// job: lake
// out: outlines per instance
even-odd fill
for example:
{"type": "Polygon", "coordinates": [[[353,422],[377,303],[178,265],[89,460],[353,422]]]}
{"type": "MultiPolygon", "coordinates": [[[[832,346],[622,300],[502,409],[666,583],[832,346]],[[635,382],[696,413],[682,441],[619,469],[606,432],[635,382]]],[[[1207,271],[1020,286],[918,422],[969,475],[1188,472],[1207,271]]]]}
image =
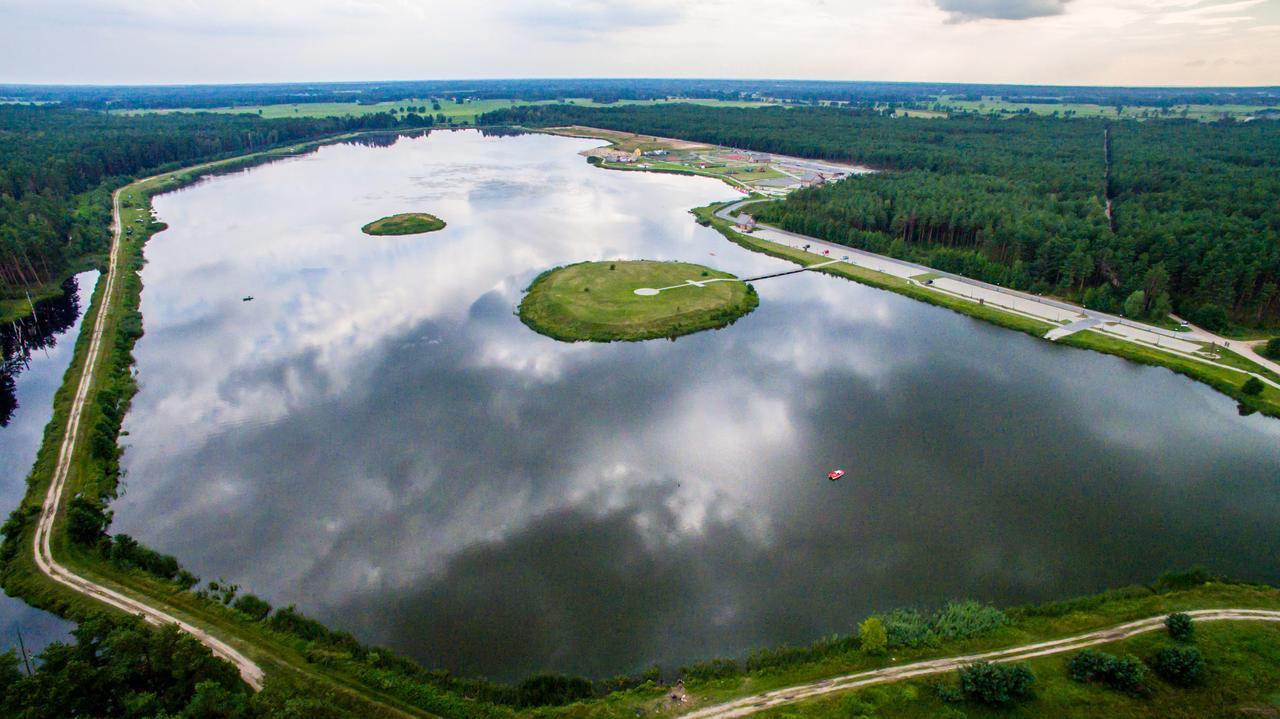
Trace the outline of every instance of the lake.
{"type": "Polygon", "coordinates": [[[115,507],[115,528],[177,557],[205,580],[223,578],[436,667],[510,680],[541,670],[604,676],[847,632],[873,610],[971,597],[1003,604],[1052,599],[1155,578],[1163,570],[1200,564],[1235,577],[1280,583],[1280,421],[1239,414],[1232,400],[1171,372],[1053,344],[838,278],[803,274],[761,281],[759,310],[730,327],[670,341],[601,345],[560,343],[527,330],[513,312],[530,280],[551,266],[583,260],[648,258],[698,262],[744,276],[790,266],[741,249],[693,221],[687,209],[737,195],[715,179],[593,169],[576,153],[599,142],[538,135],[495,137],[460,130],[386,143],[349,143],[202,182],[154,200],[159,217],[171,227],[148,244],[142,304],[146,333],[136,347],[140,391],[125,422],[126,491],[115,507]],[[449,223],[444,231],[413,237],[368,237],[359,228],[379,216],[428,211],[449,223]],[[848,471],[839,483],[825,479],[834,467],[848,471]]]}
{"type": "MultiPolygon", "coordinates": [[[[34,303],[34,315],[0,327],[0,349],[2,356],[0,367],[0,510],[5,517],[17,507],[26,493],[26,479],[32,469],[47,424],[52,416],[53,398],[70,363],[82,316],[97,281],[97,270],[74,275],[64,283],[62,295],[34,303]]],[[[52,640],[66,640],[73,625],[52,615],[30,607],[21,601],[0,593],[0,652],[18,646],[17,636],[20,631],[27,650],[35,654],[52,640]]]]}

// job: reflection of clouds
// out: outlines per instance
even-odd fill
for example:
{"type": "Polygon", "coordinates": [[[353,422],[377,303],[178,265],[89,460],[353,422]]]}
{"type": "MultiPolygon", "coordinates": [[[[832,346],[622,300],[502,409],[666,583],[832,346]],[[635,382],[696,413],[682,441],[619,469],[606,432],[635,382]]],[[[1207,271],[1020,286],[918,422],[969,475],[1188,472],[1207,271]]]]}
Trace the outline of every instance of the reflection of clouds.
{"type": "Polygon", "coordinates": [[[622,256],[672,257],[708,263],[743,276],[781,267],[778,260],[741,250],[691,221],[684,209],[727,194],[713,181],[590,169],[571,150],[594,143],[545,137],[492,140],[461,133],[401,142],[392,150],[340,146],[159,198],[160,215],[174,227],[149,246],[143,309],[148,329],[137,350],[142,387],[127,421],[129,492],[117,505],[117,527],[178,556],[201,575],[230,577],[281,604],[291,602],[435,665],[510,675],[544,669],[605,673],[720,654],[842,630],[871,609],[963,595],[1024,600],[1148,578],[1162,569],[1225,556],[1243,576],[1258,566],[1238,544],[1268,545],[1279,506],[1264,490],[1276,459],[1274,423],[1236,418],[1231,404],[1164,371],[1133,367],[1116,374],[1110,359],[1047,344],[864,286],[810,273],[761,282],[762,307],[731,327],[670,342],[565,345],[528,331],[512,313],[530,279],[545,268],[571,261],[622,256]],[[451,223],[444,232],[412,238],[368,238],[358,231],[368,219],[403,210],[404,198],[439,190],[431,210],[451,223]],[[516,177],[544,177],[543,192],[472,192],[507,161],[516,177]],[[1112,543],[1126,544],[1127,565],[1087,562],[1112,543]],[[1207,474],[1219,477],[1246,506],[1208,492],[1207,474]],[[465,161],[474,177],[435,171],[465,161]],[[839,484],[822,478],[836,465],[850,471],[839,484]],[[1202,494],[1187,510],[1186,489],[1202,494]]]}

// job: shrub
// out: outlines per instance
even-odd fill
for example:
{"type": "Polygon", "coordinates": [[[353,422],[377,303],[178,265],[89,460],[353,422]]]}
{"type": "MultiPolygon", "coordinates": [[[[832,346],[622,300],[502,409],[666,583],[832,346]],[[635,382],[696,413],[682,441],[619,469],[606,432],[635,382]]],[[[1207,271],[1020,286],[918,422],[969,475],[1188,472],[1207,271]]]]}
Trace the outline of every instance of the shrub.
{"type": "Polygon", "coordinates": [[[1156,673],[1167,682],[1180,686],[1190,686],[1199,681],[1205,670],[1205,662],[1202,655],[1196,647],[1168,647],[1163,649],[1156,655],[1154,666],[1156,673]]]}
{"type": "Polygon", "coordinates": [[[904,609],[899,609],[888,613],[876,616],[883,622],[887,635],[888,647],[909,647],[913,648],[936,643],[936,639],[930,630],[927,619],[918,610],[904,609]]]}
{"type": "Polygon", "coordinates": [[[260,621],[266,618],[272,608],[269,603],[253,594],[244,594],[235,600],[233,608],[245,614],[256,621],[260,621]]]}
{"type": "Polygon", "coordinates": [[[974,601],[950,602],[933,615],[930,628],[938,636],[944,639],[964,639],[982,635],[1009,624],[1009,620],[1005,613],[997,608],[974,601]]]}
{"type": "Polygon", "coordinates": [[[97,543],[103,536],[111,518],[101,502],[92,500],[82,495],[77,495],[69,501],[67,511],[67,528],[69,536],[74,542],[85,545],[92,545],[97,543]]]}
{"type": "Polygon", "coordinates": [[[1097,650],[1085,649],[1072,657],[1068,664],[1069,674],[1072,680],[1079,682],[1090,682],[1099,681],[1109,675],[1116,660],[1114,656],[1097,650]]]}
{"type": "Polygon", "coordinates": [[[979,662],[965,666],[959,670],[960,690],[968,699],[993,706],[1004,706],[1030,695],[1035,678],[1029,667],[1024,664],[1012,665],[995,664],[987,662],[979,662]]]}
{"type": "Polygon", "coordinates": [[[971,638],[982,635],[1008,624],[1010,620],[1002,610],[975,601],[948,602],[929,616],[915,610],[896,610],[892,612],[876,615],[884,624],[890,648],[906,647],[935,646],[942,640],[955,640],[971,638]]]}
{"type": "Polygon", "coordinates": [[[876,617],[870,617],[859,626],[858,635],[860,639],[862,651],[868,654],[875,655],[883,654],[887,648],[888,642],[886,630],[882,621],[876,617]]]}
{"type": "Polygon", "coordinates": [[[593,694],[592,682],[584,678],[550,674],[529,677],[516,686],[518,705],[523,707],[564,705],[582,699],[591,698],[593,694]]]}
{"type": "Polygon", "coordinates": [[[1122,658],[1103,652],[1087,648],[1073,656],[1069,663],[1069,676],[1076,682],[1099,683],[1132,696],[1138,696],[1145,692],[1145,686],[1147,671],[1146,666],[1136,657],[1130,655],[1122,658]]]}
{"type": "Polygon", "coordinates": [[[1194,626],[1192,618],[1187,613],[1175,613],[1168,616],[1165,623],[1171,638],[1181,642],[1189,641],[1193,638],[1194,626]]]}
{"type": "Polygon", "coordinates": [[[1280,359],[1280,337],[1274,337],[1268,341],[1262,349],[1261,353],[1274,359],[1280,359]]]}
{"type": "Polygon", "coordinates": [[[1188,570],[1176,571],[1166,571],[1158,577],[1152,589],[1157,593],[1182,590],[1194,588],[1215,580],[1215,577],[1202,567],[1194,567],[1188,570]]]}
{"type": "Polygon", "coordinates": [[[1250,376],[1244,383],[1241,388],[1241,391],[1245,394],[1251,396],[1256,396],[1262,393],[1265,388],[1265,386],[1258,378],[1250,376]]]}
{"type": "Polygon", "coordinates": [[[1108,682],[1109,687],[1132,696],[1139,696],[1146,692],[1146,685],[1147,669],[1145,664],[1135,656],[1128,655],[1116,661],[1112,674],[1108,682]]]}
{"type": "Polygon", "coordinates": [[[741,673],[736,661],[732,659],[717,658],[680,668],[680,673],[686,681],[704,681],[725,678],[741,673]]]}

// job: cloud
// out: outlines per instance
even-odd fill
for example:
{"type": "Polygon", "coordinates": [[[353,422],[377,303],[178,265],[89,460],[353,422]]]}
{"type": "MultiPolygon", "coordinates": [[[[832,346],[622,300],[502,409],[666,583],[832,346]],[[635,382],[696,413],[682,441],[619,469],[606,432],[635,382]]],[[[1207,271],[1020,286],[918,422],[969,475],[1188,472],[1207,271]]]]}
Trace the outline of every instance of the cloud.
{"type": "Polygon", "coordinates": [[[601,34],[639,28],[651,28],[673,25],[682,20],[685,14],[684,6],[663,1],[640,6],[618,0],[553,0],[508,14],[506,19],[515,18],[519,25],[545,33],[556,40],[586,40],[601,34]]]}
{"type": "Polygon", "coordinates": [[[1070,0],[934,0],[938,8],[949,13],[948,22],[955,23],[986,19],[1019,20],[1063,14],[1070,0]]]}

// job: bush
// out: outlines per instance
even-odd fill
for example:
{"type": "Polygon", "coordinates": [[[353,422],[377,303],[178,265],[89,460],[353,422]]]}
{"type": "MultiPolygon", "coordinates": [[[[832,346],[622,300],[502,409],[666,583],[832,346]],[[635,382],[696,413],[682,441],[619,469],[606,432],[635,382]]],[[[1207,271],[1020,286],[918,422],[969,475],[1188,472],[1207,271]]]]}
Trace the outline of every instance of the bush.
{"type": "Polygon", "coordinates": [[[1276,337],[1269,340],[1261,350],[1261,354],[1274,359],[1280,359],[1280,337],[1276,337]]]}
{"type": "Polygon", "coordinates": [[[70,500],[67,509],[67,528],[69,536],[74,542],[84,545],[94,545],[102,538],[111,518],[101,502],[91,500],[83,495],[77,495],[70,500]]]}
{"type": "Polygon", "coordinates": [[[879,655],[884,653],[888,645],[887,633],[883,623],[878,617],[870,617],[859,626],[858,635],[860,639],[862,652],[872,655],[879,655]]]}
{"type": "Polygon", "coordinates": [[[593,685],[589,680],[579,677],[549,674],[530,677],[522,681],[516,688],[518,705],[523,707],[544,706],[557,706],[593,697],[593,685]]]}
{"type": "Polygon", "coordinates": [[[965,639],[982,635],[1007,625],[1011,622],[1002,610],[975,601],[949,602],[934,614],[931,621],[931,629],[939,637],[946,640],[965,639]]]}
{"type": "Polygon", "coordinates": [[[260,621],[266,618],[272,608],[270,604],[264,600],[252,594],[245,594],[236,599],[233,605],[233,608],[247,615],[255,621],[260,621]]]}
{"type": "Polygon", "coordinates": [[[1086,649],[1073,656],[1069,663],[1069,675],[1072,680],[1079,682],[1098,683],[1133,696],[1138,696],[1145,692],[1147,668],[1138,658],[1130,655],[1120,659],[1107,653],[1091,649],[1086,649]]]}
{"type": "Polygon", "coordinates": [[[883,622],[887,635],[888,647],[909,647],[913,648],[937,643],[937,639],[930,630],[926,617],[916,610],[900,609],[888,613],[876,616],[883,622]]]}
{"type": "Polygon", "coordinates": [[[1244,383],[1241,388],[1241,391],[1245,394],[1251,396],[1256,396],[1262,393],[1265,388],[1265,386],[1258,378],[1250,376],[1244,383]]]}
{"type": "Polygon", "coordinates": [[[897,610],[888,613],[876,615],[884,624],[890,648],[905,647],[935,646],[942,640],[959,640],[979,636],[1009,624],[1009,617],[1001,610],[975,601],[948,602],[930,616],[915,610],[897,610]]]}
{"type": "Polygon", "coordinates": [[[1205,670],[1205,662],[1200,651],[1194,647],[1168,647],[1163,649],[1156,655],[1154,666],[1156,673],[1167,682],[1180,686],[1191,686],[1199,681],[1205,670]]]}
{"type": "Polygon", "coordinates": [[[1194,626],[1192,618],[1187,613],[1175,613],[1168,616],[1165,623],[1171,638],[1177,641],[1184,642],[1189,641],[1193,638],[1194,626]]]}
{"type": "Polygon", "coordinates": [[[735,676],[741,672],[736,661],[732,659],[716,658],[711,660],[694,664],[680,668],[680,673],[686,681],[705,681],[735,676]]]}
{"type": "Polygon", "coordinates": [[[994,706],[1003,706],[1024,698],[1030,695],[1035,676],[1026,664],[1010,665],[995,664],[988,662],[979,662],[965,666],[959,670],[960,689],[967,699],[994,706]]]}
{"type": "Polygon", "coordinates": [[[1114,656],[1097,650],[1085,649],[1072,657],[1068,663],[1069,675],[1072,680],[1079,682],[1089,682],[1100,681],[1110,673],[1115,660],[1114,656]]]}

